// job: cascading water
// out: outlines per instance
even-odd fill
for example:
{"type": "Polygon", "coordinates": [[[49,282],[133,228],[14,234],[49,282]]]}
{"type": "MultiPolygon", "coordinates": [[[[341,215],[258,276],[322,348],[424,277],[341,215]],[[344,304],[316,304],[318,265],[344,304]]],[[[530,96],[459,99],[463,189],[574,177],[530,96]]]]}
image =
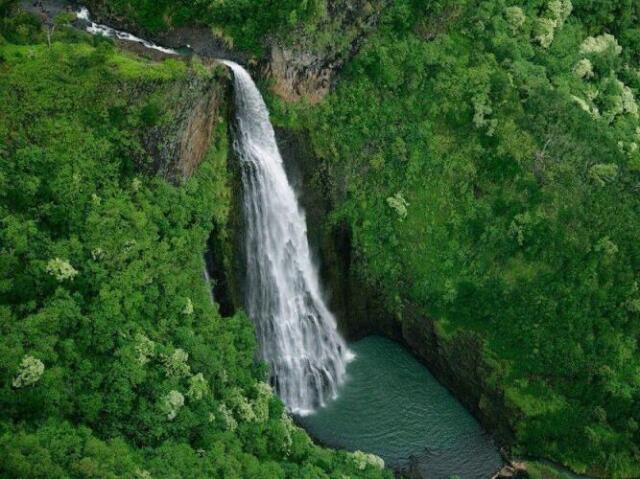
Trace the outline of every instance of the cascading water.
{"type": "MultiPolygon", "coordinates": [[[[242,179],[244,190],[244,205],[247,269],[245,306],[249,315],[256,325],[261,357],[271,367],[271,381],[278,394],[292,412],[303,415],[325,404],[326,399],[336,397],[339,384],[344,380],[346,364],[352,356],[336,329],[336,321],[321,297],[317,272],[311,260],[306,233],[306,221],[285,173],[266,105],[250,76],[240,65],[229,61],[223,61],[234,73],[236,109],[237,121],[234,146],[241,161],[242,179]]],[[[88,10],[83,7],[77,13],[78,19],[84,21],[87,32],[143,44],[148,48],[177,56],[177,51],[163,47],[130,34],[91,21],[88,10]]],[[[205,281],[210,282],[205,267],[205,281]]]]}
{"type": "Polygon", "coordinates": [[[346,365],[351,355],[336,328],[336,321],[321,297],[317,271],[312,262],[306,233],[306,221],[285,173],[266,105],[250,76],[240,65],[229,61],[223,61],[234,73],[236,118],[234,147],[240,159],[244,194],[245,248],[247,267],[245,306],[257,329],[261,359],[269,364],[272,376],[271,381],[277,393],[291,411],[300,414],[305,414],[324,404],[326,399],[336,396],[338,386],[344,378],[346,365]]]}
{"type": "Polygon", "coordinates": [[[135,36],[127,32],[117,30],[108,26],[96,23],[91,20],[89,12],[86,7],[81,7],[76,13],[77,19],[85,22],[85,30],[94,35],[100,35],[121,40],[135,43],[139,43],[149,49],[156,50],[166,54],[178,55],[178,51],[168,48],[166,48],[135,36]]]}

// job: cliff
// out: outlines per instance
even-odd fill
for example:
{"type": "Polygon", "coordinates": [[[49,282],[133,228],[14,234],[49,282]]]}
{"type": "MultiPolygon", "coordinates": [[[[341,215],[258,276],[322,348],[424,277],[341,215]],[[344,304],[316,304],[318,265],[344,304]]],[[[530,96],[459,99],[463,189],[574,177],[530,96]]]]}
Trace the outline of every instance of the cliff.
{"type": "Polygon", "coordinates": [[[295,42],[272,38],[268,42],[268,53],[262,61],[261,74],[272,82],[272,91],[280,97],[288,101],[306,100],[310,103],[316,103],[322,100],[336,81],[336,74],[345,63],[356,54],[369,33],[373,31],[387,0],[370,1],[366,0],[335,0],[327,2],[326,11],[311,29],[306,25],[299,25],[286,38],[295,38],[295,42]]]}
{"type": "Polygon", "coordinates": [[[368,284],[361,274],[362,265],[352,244],[350,227],[346,223],[333,221],[330,216],[338,201],[330,186],[331,179],[325,171],[318,167],[321,163],[316,156],[305,133],[281,127],[275,130],[287,171],[307,216],[310,244],[319,265],[323,285],[332,310],[336,315],[343,334],[350,339],[357,339],[372,334],[384,335],[402,343],[424,362],[437,379],[451,390],[458,400],[468,408],[487,430],[492,432],[501,445],[507,447],[515,440],[510,418],[516,411],[509,412],[503,395],[493,378],[497,372],[492,364],[487,363],[482,338],[470,331],[448,336],[438,326],[437,322],[414,304],[405,303],[400,316],[393,314],[386,308],[380,291],[368,284]]]}
{"type": "Polygon", "coordinates": [[[212,134],[216,124],[220,121],[230,93],[227,70],[223,67],[218,65],[209,65],[214,72],[210,75],[190,70],[184,81],[173,87],[167,94],[168,101],[163,107],[162,120],[143,131],[143,143],[153,158],[153,171],[174,182],[190,177],[203,159],[211,144],[212,134]]]}
{"type": "Polygon", "coordinates": [[[255,76],[269,82],[274,93],[287,101],[304,101],[316,103],[322,100],[336,81],[337,72],[356,54],[368,35],[372,33],[388,0],[333,0],[326,2],[326,9],[318,12],[307,22],[298,22],[284,33],[276,29],[259,39],[260,47],[257,51],[244,50],[233,47],[233,40],[224,33],[229,25],[195,26],[174,26],[169,22],[161,29],[150,29],[133,20],[132,12],[101,0],[90,0],[88,4],[96,21],[137,34],[164,46],[179,49],[185,48],[198,56],[214,59],[221,58],[230,59],[248,66],[255,76]]]}

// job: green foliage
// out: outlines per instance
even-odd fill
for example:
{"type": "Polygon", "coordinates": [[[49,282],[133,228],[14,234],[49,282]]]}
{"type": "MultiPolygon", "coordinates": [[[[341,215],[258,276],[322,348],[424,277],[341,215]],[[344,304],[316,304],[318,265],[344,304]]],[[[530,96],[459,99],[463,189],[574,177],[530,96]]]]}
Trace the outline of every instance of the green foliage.
{"type": "Polygon", "coordinates": [[[405,219],[407,217],[408,211],[407,209],[408,205],[407,201],[404,198],[401,193],[396,193],[395,195],[387,198],[387,204],[394,210],[395,210],[398,215],[401,219],[405,219]]]}
{"type": "MultiPolygon", "coordinates": [[[[390,311],[403,321],[405,306],[424,311],[449,338],[470,331],[483,337],[486,363],[495,370],[489,381],[504,395],[517,453],[548,457],[574,469],[611,477],[640,477],[640,287],[640,222],[640,133],[637,98],[640,93],[640,3],[634,0],[533,0],[402,0],[388,3],[378,29],[345,68],[335,91],[319,106],[274,104],[275,119],[308,129],[335,207],[331,220],[350,225],[359,275],[382,293],[390,311]]],[[[201,283],[201,254],[213,220],[223,232],[229,194],[224,181],[224,142],[181,188],[132,173],[148,160],[135,131],[162,122],[163,87],[188,73],[183,62],[147,63],[115,52],[113,43],[96,37],[92,45],[55,43],[48,52],[40,25],[27,15],[0,15],[0,155],[0,272],[0,354],[0,406],[3,410],[0,470],[7,477],[64,477],[70,470],[77,476],[150,477],[177,474],[205,477],[380,477],[380,470],[360,456],[315,449],[261,382],[261,369],[253,366],[254,335],[245,317],[221,318],[201,283]]],[[[211,26],[230,46],[260,52],[268,37],[344,52],[352,39],[330,23],[340,2],[278,0],[202,1],[93,0],[90,7],[127,18],[151,32],[191,24],[211,26]]],[[[71,32],[57,32],[53,40],[75,41],[71,32]]],[[[0,13],[14,11],[14,2],[0,2],[0,13]]],[[[371,3],[357,2],[364,12],[375,10],[371,3]]],[[[546,465],[533,474],[548,475],[546,465]]]]}
{"type": "Polygon", "coordinates": [[[12,384],[14,388],[20,388],[30,386],[39,381],[45,369],[44,364],[40,360],[28,355],[23,358],[17,375],[12,384]]]}
{"type": "Polygon", "coordinates": [[[79,272],[67,261],[59,258],[54,258],[47,263],[47,272],[53,276],[59,281],[72,280],[79,272]]]}
{"type": "Polygon", "coordinates": [[[353,460],[359,470],[364,470],[370,465],[381,469],[384,468],[384,461],[379,457],[373,454],[365,453],[361,451],[354,451],[352,455],[353,460]]]}
{"type": "MultiPolygon", "coordinates": [[[[400,1],[385,11],[380,27],[345,70],[335,91],[318,107],[287,105],[285,115],[308,128],[322,165],[317,169],[328,183],[335,208],[332,221],[350,224],[360,277],[385,294],[388,309],[402,320],[405,304],[446,325],[448,334],[471,330],[484,337],[487,364],[496,364],[495,387],[504,392],[516,438],[514,452],[550,458],[581,472],[590,471],[612,477],[640,476],[639,430],[640,380],[638,294],[640,247],[638,152],[638,115],[636,99],[640,90],[634,39],[638,20],[637,2],[543,1],[528,2],[443,0],[438,2],[400,1]]],[[[282,116],[282,105],[276,103],[277,119],[282,116]]]]}
{"type": "Polygon", "coordinates": [[[222,318],[202,278],[203,254],[212,228],[223,229],[229,212],[230,193],[226,175],[227,130],[224,121],[216,129],[211,150],[193,177],[176,186],[156,177],[140,175],[138,168],[151,163],[141,141],[143,129],[158,121],[159,112],[172,112],[170,95],[184,86],[185,77],[195,74],[182,62],[153,63],[117,52],[110,42],[72,42],[62,34],[54,37],[51,49],[42,43],[19,45],[9,42],[0,47],[0,270],[0,473],[3,478],[203,478],[390,477],[390,473],[371,466],[361,469],[345,454],[320,449],[283,414],[283,406],[264,384],[264,368],[254,364],[255,337],[252,325],[242,313],[222,318]]]}
{"type": "Polygon", "coordinates": [[[245,50],[260,52],[267,35],[286,37],[289,31],[301,25],[308,30],[314,30],[313,25],[325,19],[327,12],[327,0],[279,0],[266,2],[265,0],[178,0],[118,0],[112,1],[92,0],[87,3],[91,8],[117,15],[124,15],[150,33],[186,25],[197,25],[211,27],[214,33],[218,33],[228,45],[245,50]]]}

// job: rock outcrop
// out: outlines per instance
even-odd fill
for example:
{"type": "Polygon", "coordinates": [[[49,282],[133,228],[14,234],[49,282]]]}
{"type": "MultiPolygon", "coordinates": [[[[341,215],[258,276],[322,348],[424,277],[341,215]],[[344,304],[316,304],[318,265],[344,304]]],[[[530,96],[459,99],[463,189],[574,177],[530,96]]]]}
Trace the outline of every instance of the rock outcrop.
{"type": "Polygon", "coordinates": [[[290,32],[264,39],[264,56],[257,60],[257,67],[253,62],[253,55],[230,48],[221,38],[213,34],[210,28],[196,27],[182,27],[159,32],[144,31],[128,17],[116,14],[105,0],[90,0],[89,4],[96,21],[136,34],[164,46],[176,49],[188,47],[189,51],[205,58],[226,58],[248,66],[259,76],[272,81],[272,91],[287,101],[303,100],[313,103],[320,101],[330,89],[340,68],[357,53],[366,37],[375,28],[383,8],[389,0],[328,0],[326,12],[305,22],[301,22],[290,32]]]}
{"type": "Polygon", "coordinates": [[[165,105],[164,120],[143,131],[143,143],[153,159],[153,171],[171,181],[178,182],[182,179],[190,177],[202,160],[210,147],[213,131],[228,100],[229,90],[228,74],[223,66],[209,66],[215,69],[213,75],[203,75],[190,71],[185,81],[175,88],[173,94],[168,96],[169,104],[165,105]]]}
{"type": "Polygon", "coordinates": [[[288,35],[296,39],[295,44],[280,39],[269,41],[269,55],[262,61],[261,74],[273,82],[272,91],[287,101],[305,100],[314,104],[324,98],[335,80],[335,75],[344,64],[357,53],[368,34],[374,29],[386,0],[329,0],[326,15],[313,27],[313,33],[307,34],[303,23],[288,35]]]}

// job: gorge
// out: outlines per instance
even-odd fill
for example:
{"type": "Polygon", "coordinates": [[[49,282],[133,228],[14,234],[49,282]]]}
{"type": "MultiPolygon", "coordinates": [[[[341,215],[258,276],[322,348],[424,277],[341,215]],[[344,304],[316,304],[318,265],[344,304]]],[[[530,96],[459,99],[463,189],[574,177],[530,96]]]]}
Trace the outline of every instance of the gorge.
{"type": "Polygon", "coordinates": [[[639,258],[640,110],[640,5],[630,1],[547,0],[525,3],[508,0],[318,0],[265,2],[261,0],[86,0],[86,6],[63,0],[0,0],[0,376],[0,476],[10,479],[53,477],[288,479],[488,478],[501,477],[626,479],[640,476],[639,258]]]}
{"type": "Polygon", "coordinates": [[[381,338],[369,337],[356,343],[356,357],[349,351],[337,332],[335,320],[324,303],[316,271],[310,256],[305,219],[285,173],[266,107],[249,74],[235,62],[223,61],[233,70],[236,121],[234,146],[241,164],[245,216],[246,309],[256,326],[261,357],[269,366],[275,391],[313,437],[330,446],[379,454],[391,468],[411,473],[413,477],[445,479],[455,475],[465,479],[481,479],[492,476],[502,465],[502,461],[492,441],[469,414],[425,369],[398,346],[381,338]]]}
{"type": "MultiPolygon", "coordinates": [[[[473,418],[430,373],[397,345],[373,336],[357,342],[358,356],[352,354],[337,330],[336,320],[326,305],[308,243],[306,220],[286,172],[266,106],[258,89],[246,69],[233,61],[221,60],[233,72],[234,100],[233,148],[239,161],[242,186],[243,242],[244,280],[244,307],[255,325],[259,348],[259,359],[268,364],[272,386],[288,408],[318,441],[329,446],[374,453],[381,456],[391,467],[414,477],[480,479],[493,475],[504,464],[494,444],[473,418]]],[[[177,54],[175,50],[165,48],[132,35],[91,21],[87,9],[82,9],[80,18],[88,22],[87,31],[137,43],[164,53],[177,54]]]]}

